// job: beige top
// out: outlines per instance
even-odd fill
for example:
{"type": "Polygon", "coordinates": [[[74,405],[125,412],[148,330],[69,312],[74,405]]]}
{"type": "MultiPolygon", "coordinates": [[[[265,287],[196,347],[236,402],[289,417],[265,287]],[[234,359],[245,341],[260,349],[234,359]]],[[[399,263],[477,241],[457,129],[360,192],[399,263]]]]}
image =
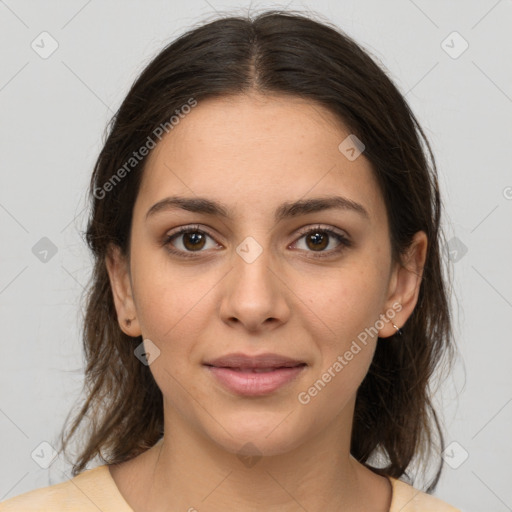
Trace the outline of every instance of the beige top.
{"type": "MultiPolygon", "coordinates": [[[[41,511],[64,512],[110,512],[134,512],[124,499],[110,473],[107,464],[85,471],[67,481],[27,492],[0,503],[0,512],[20,512],[41,511]]],[[[462,512],[449,505],[435,497],[422,492],[408,484],[395,478],[389,477],[393,490],[392,501],[389,512],[462,512]]]]}

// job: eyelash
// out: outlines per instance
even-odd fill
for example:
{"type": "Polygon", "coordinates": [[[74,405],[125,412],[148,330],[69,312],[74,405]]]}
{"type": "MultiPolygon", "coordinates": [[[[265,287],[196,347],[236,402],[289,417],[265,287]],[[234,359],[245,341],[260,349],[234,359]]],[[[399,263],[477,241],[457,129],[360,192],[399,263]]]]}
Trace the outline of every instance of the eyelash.
{"type": "MultiPolygon", "coordinates": [[[[311,251],[305,251],[315,253],[314,258],[324,258],[329,257],[340,252],[353,244],[351,242],[347,237],[340,233],[329,228],[322,227],[320,224],[300,231],[298,241],[306,235],[316,232],[326,233],[330,237],[335,238],[339,243],[338,247],[329,251],[323,251],[319,252],[311,251]]],[[[183,251],[172,248],[171,241],[183,234],[188,233],[200,233],[208,236],[213,239],[213,237],[206,231],[200,229],[199,225],[182,226],[176,231],[165,237],[163,244],[170,253],[185,258],[194,258],[199,256],[195,255],[205,251],[183,251]]]]}

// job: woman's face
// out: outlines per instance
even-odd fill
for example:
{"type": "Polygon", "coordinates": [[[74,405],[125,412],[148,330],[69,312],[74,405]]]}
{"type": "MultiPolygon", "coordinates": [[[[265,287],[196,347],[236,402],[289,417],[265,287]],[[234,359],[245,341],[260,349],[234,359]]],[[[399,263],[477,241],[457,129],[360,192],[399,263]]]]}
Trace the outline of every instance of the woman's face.
{"type": "Polygon", "coordinates": [[[289,451],[330,426],[351,425],[355,395],[370,366],[378,335],[388,337],[404,323],[417,298],[418,279],[393,264],[385,205],[368,160],[350,149],[349,132],[323,107],[291,97],[240,96],[202,101],[152,150],[134,208],[129,268],[117,254],[108,264],[122,330],[133,336],[143,335],[151,359],[150,369],[163,394],[166,422],[185,425],[233,453],[249,442],[267,455],[289,451]],[[232,354],[247,356],[246,361],[233,357],[214,362],[232,354]],[[129,328],[124,325],[124,318],[134,318],[129,328]],[[176,234],[181,227],[190,232],[176,234]]]}

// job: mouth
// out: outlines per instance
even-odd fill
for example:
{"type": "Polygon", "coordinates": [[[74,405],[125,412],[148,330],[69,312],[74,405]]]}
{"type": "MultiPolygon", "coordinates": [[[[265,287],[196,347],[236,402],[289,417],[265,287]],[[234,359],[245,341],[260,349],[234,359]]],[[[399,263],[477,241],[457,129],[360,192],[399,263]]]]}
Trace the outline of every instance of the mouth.
{"type": "Polygon", "coordinates": [[[250,396],[261,396],[271,394],[297,378],[305,369],[307,365],[304,361],[298,360],[275,354],[264,354],[257,356],[250,356],[243,354],[231,354],[207,362],[203,364],[213,377],[226,389],[237,395],[250,396]]]}
{"type": "Polygon", "coordinates": [[[279,368],[288,368],[306,364],[304,361],[277,354],[270,353],[266,353],[252,356],[241,353],[231,353],[212,360],[206,361],[204,364],[208,366],[217,367],[248,370],[252,369],[257,370],[273,370],[279,368]]]}
{"type": "Polygon", "coordinates": [[[244,373],[266,373],[282,369],[287,369],[296,368],[300,366],[305,366],[305,363],[294,366],[290,366],[268,367],[259,368],[255,367],[230,367],[228,366],[224,367],[210,366],[213,368],[222,368],[244,373]]]}

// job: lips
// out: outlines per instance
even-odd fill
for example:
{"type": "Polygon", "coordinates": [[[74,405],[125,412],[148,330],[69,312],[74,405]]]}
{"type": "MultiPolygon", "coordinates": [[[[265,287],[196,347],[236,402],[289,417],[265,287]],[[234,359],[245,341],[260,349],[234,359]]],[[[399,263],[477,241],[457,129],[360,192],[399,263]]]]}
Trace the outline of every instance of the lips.
{"type": "Polygon", "coordinates": [[[256,397],[271,394],[297,378],[307,366],[306,362],[274,354],[264,354],[256,356],[250,356],[238,353],[239,354],[230,354],[204,363],[205,367],[218,383],[233,394],[256,397]]]}
{"type": "Polygon", "coordinates": [[[276,354],[263,354],[255,356],[250,356],[240,353],[234,353],[214,359],[205,363],[206,365],[221,368],[228,368],[236,370],[245,371],[252,370],[256,372],[263,371],[271,371],[278,368],[288,368],[305,365],[305,362],[276,354]]]}

